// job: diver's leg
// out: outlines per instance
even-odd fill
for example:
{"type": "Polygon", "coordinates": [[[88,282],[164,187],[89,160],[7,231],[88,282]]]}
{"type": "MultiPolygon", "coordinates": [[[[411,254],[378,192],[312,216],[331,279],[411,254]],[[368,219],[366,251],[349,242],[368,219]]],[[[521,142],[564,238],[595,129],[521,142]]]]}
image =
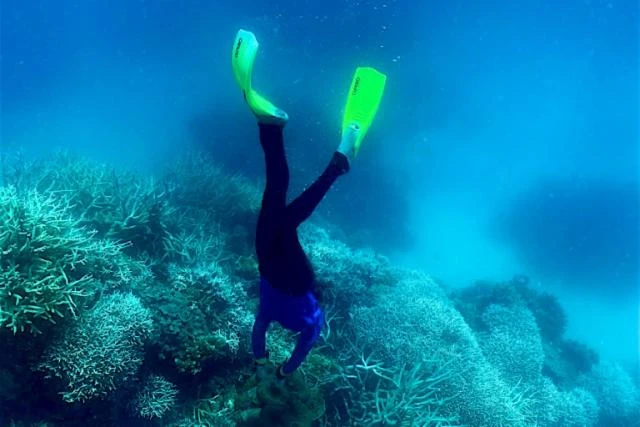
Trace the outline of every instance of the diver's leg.
{"type": "MultiPolygon", "coordinates": [[[[273,234],[277,228],[275,222],[285,209],[286,203],[286,195],[289,183],[289,172],[284,148],[283,131],[282,125],[259,123],[259,139],[264,152],[266,171],[266,183],[256,230],[256,250],[259,262],[262,262],[263,255],[268,253],[271,245],[273,234]]],[[[266,363],[267,356],[266,345],[266,333],[272,320],[268,314],[268,306],[270,302],[264,292],[265,283],[261,280],[260,289],[260,307],[253,326],[251,342],[253,355],[259,365],[266,363]]]]}
{"type": "Polygon", "coordinates": [[[315,182],[286,207],[286,219],[289,225],[296,227],[308,218],[328,192],[330,188],[337,178],[345,173],[349,170],[349,160],[343,153],[336,151],[333,156],[329,164],[321,175],[317,178],[315,182]]]}
{"type": "Polygon", "coordinates": [[[286,196],[289,184],[289,171],[284,146],[283,127],[279,125],[260,123],[259,128],[260,142],[264,152],[266,168],[266,184],[262,202],[262,208],[270,211],[284,209],[286,202],[286,196]]]}
{"type": "Polygon", "coordinates": [[[284,148],[283,128],[279,125],[259,123],[260,142],[264,152],[266,168],[266,184],[263,195],[261,207],[257,223],[256,238],[256,252],[258,256],[258,261],[262,262],[270,251],[275,232],[279,229],[277,222],[281,221],[286,207],[286,198],[289,182],[289,171],[284,148]]]}

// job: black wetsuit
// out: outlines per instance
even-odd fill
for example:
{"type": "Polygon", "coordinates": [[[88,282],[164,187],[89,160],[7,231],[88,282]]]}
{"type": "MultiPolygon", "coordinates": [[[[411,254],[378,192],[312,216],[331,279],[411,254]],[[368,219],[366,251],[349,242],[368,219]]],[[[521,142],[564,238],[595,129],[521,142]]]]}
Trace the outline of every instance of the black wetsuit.
{"type": "Polygon", "coordinates": [[[338,177],[348,171],[349,165],[347,157],[336,151],[325,170],[312,185],[287,206],[286,200],[289,183],[289,171],[285,153],[283,138],[283,130],[280,126],[260,124],[260,141],[264,151],[266,164],[266,185],[256,231],[256,248],[261,276],[275,288],[290,295],[301,295],[314,290],[314,273],[310,263],[299,241],[297,231],[298,226],[310,216],[338,177]]]}
{"type": "Polygon", "coordinates": [[[316,298],[314,272],[298,238],[297,227],[310,216],[337,178],[349,169],[348,159],[343,154],[336,152],[325,170],[316,181],[297,198],[287,206],[286,195],[289,183],[289,172],[285,154],[282,127],[260,124],[260,141],[265,153],[267,179],[257,226],[256,247],[261,278],[260,285],[260,306],[252,330],[252,349],[255,360],[261,360],[268,356],[266,349],[266,334],[270,324],[275,321],[291,331],[300,332],[296,346],[289,359],[282,367],[283,374],[290,374],[300,366],[319,337],[324,324],[324,314],[316,298]]]}

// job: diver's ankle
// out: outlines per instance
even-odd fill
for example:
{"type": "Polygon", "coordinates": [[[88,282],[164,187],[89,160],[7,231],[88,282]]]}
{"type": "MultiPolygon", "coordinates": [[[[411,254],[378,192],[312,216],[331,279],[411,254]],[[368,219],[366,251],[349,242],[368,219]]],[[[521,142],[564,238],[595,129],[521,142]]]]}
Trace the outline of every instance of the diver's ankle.
{"type": "Polygon", "coordinates": [[[347,159],[350,165],[356,157],[357,151],[356,142],[360,132],[359,125],[353,124],[347,127],[343,132],[340,144],[336,151],[343,154],[347,159]]]}
{"type": "Polygon", "coordinates": [[[259,123],[269,124],[273,124],[284,127],[288,121],[288,114],[284,111],[263,97],[255,91],[250,91],[245,97],[247,104],[259,123]]]}
{"type": "Polygon", "coordinates": [[[288,121],[288,117],[283,117],[268,115],[261,115],[254,112],[256,118],[259,125],[271,126],[275,126],[283,128],[285,127],[288,121]]]}
{"type": "Polygon", "coordinates": [[[342,175],[349,172],[351,165],[351,161],[348,156],[343,153],[339,151],[335,151],[333,156],[331,160],[331,165],[336,169],[338,174],[342,175]]]}

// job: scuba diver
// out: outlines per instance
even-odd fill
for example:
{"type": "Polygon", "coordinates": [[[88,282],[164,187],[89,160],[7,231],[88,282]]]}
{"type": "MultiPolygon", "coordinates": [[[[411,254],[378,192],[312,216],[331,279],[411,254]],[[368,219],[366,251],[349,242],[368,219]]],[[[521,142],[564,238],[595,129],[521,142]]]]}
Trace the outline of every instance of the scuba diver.
{"type": "Polygon", "coordinates": [[[252,350],[259,377],[264,374],[268,356],[266,345],[266,333],[271,323],[275,321],[288,330],[299,333],[297,343],[288,360],[276,369],[276,377],[280,381],[291,375],[303,362],[318,339],[324,324],[324,315],[317,299],[315,289],[316,283],[313,268],[299,241],[297,229],[314,211],[338,177],[348,172],[359,150],[362,141],[374,118],[383,93],[386,77],[372,68],[360,67],[356,70],[351,86],[344,116],[341,141],[325,170],[310,187],[288,204],[287,193],[289,182],[289,171],[285,151],[283,135],[284,128],[288,121],[288,115],[256,92],[251,85],[253,66],[259,45],[254,34],[241,29],[236,36],[232,52],[232,65],[236,80],[250,109],[257,119],[260,143],[264,152],[266,167],[266,182],[257,224],[255,242],[260,274],[260,296],[259,307],[252,330],[252,350]]]}

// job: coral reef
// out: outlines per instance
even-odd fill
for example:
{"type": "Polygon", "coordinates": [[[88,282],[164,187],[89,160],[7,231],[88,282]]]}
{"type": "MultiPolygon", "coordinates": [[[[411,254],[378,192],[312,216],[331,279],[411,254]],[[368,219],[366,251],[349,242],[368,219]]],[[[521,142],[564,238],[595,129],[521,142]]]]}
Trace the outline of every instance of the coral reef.
{"type": "Polygon", "coordinates": [[[51,344],[38,368],[46,373],[48,378],[57,378],[61,380],[63,390],[61,394],[65,402],[82,402],[99,397],[103,397],[126,384],[128,380],[135,378],[138,370],[142,364],[144,356],[143,348],[152,331],[153,325],[149,310],[142,306],[140,300],[131,294],[120,294],[116,293],[102,298],[93,309],[84,314],[74,325],[62,331],[61,336],[51,344]]]}
{"type": "Polygon", "coordinates": [[[518,382],[533,382],[541,375],[544,357],[541,337],[534,317],[526,307],[508,307],[494,304],[487,307],[482,316],[482,320],[490,332],[478,334],[479,341],[484,355],[491,364],[498,369],[504,378],[518,382]]]}
{"type": "Polygon", "coordinates": [[[55,323],[56,318],[61,318],[67,315],[76,316],[82,303],[103,287],[115,282],[126,281],[132,277],[127,262],[120,263],[120,252],[125,245],[95,238],[95,232],[86,229],[79,220],[71,215],[70,201],[32,190],[20,196],[14,186],[0,188],[0,293],[0,326],[8,328],[14,333],[26,331],[39,333],[45,322],[55,323]]]}
{"type": "Polygon", "coordinates": [[[161,376],[156,375],[152,375],[146,379],[141,391],[140,389],[132,403],[133,409],[138,416],[149,419],[161,418],[165,416],[167,412],[174,408],[176,401],[176,397],[178,393],[176,386],[161,376]]]}
{"type": "Polygon", "coordinates": [[[301,240],[315,268],[326,321],[320,340],[301,368],[283,383],[275,379],[276,364],[287,360],[297,337],[274,324],[267,339],[271,362],[258,374],[251,365],[250,334],[257,303],[257,265],[253,247],[253,231],[260,200],[259,188],[241,176],[225,173],[209,156],[188,152],[155,177],[141,176],[62,153],[32,162],[18,157],[5,166],[0,196],[0,336],[7,351],[0,358],[0,420],[17,425],[82,425],[90,413],[95,426],[148,424],[175,426],[340,426],[344,425],[451,426],[463,425],[556,426],[632,425],[640,416],[638,381],[621,367],[602,360],[594,350],[565,336],[568,320],[556,297],[533,288],[525,275],[500,283],[481,282],[451,291],[423,272],[398,268],[384,256],[366,248],[353,248],[313,220],[301,227],[301,240]]]}
{"type": "Polygon", "coordinates": [[[591,393],[600,406],[600,415],[603,425],[632,425],[640,419],[640,389],[626,370],[616,363],[610,362],[603,362],[596,365],[589,373],[582,376],[580,381],[585,389],[591,393]]]}

